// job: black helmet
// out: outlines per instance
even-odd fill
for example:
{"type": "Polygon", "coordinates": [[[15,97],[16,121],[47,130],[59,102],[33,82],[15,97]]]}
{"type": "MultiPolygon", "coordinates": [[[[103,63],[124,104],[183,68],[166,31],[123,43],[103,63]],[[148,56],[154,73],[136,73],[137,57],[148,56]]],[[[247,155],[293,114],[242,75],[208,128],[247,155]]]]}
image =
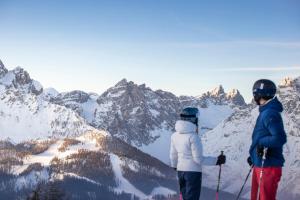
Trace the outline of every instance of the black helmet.
{"type": "Polygon", "coordinates": [[[199,112],[198,108],[192,107],[188,107],[183,109],[180,115],[181,120],[188,121],[194,123],[197,127],[198,125],[198,120],[199,112]]]}
{"type": "Polygon", "coordinates": [[[265,79],[261,79],[257,81],[256,81],[253,86],[253,93],[254,99],[259,106],[259,102],[261,98],[262,99],[268,100],[274,98],[274,97],[276,93],[276,85],[271,80],[265,79]]]}

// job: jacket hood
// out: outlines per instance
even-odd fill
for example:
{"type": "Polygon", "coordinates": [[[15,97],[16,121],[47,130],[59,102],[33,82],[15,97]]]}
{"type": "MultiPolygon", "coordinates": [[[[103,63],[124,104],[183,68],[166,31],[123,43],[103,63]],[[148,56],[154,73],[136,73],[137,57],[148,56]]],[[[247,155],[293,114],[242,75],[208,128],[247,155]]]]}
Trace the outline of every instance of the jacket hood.
{"type": "Polygon", "coordinates": [[[192,133],[196,133],[196,129],[197,129],[196,125],[188,121],[187,121],[180,120],[176,122],[175,127],[176,132],[183,134],[192,133]]]}
{"type": "Polygon", "coordinates": [[[279,112],[282,112],[283,111],[283,107],[281,103],[276,96],[275,98],[274,98],[269,102],[266,104],[259,107],[259,111],[262,112],[265,110],[270,109],[275,110],[279,112]]]}

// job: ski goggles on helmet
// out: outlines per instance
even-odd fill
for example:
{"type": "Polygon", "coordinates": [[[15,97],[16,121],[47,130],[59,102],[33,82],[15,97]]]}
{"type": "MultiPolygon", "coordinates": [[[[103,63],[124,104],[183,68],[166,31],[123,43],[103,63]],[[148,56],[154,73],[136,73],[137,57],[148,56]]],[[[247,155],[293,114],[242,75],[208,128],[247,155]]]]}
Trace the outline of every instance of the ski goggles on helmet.
{"type": "Polygon", "coordinates": [[[198,125],[198,114],[194,115],[187,115],[181,114],[180,116],[181,120],[188,121],[196,125],[197,127],[198,125]]]}

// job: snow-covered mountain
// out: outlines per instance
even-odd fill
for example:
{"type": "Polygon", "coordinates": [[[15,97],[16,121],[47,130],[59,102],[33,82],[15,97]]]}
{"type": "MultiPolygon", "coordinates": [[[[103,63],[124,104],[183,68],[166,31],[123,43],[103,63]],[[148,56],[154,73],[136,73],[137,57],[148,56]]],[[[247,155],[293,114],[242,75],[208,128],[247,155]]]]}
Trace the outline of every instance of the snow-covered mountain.
{"type": "MultiPolygon", "coordinates": [[[[222,179],[222,190],[236,194],[248,170],[246,160],[253,127],[258,113],[256,106],[252,104],[247,105],[238,90],[232,90],[226,93],[221,85],[197,97],[185,96],[178,97],[171,93],[160,90],[155,91],[145,85],[138,85],[125,79],[116,84],[101,95],[79,91],[60,93],[53,88],[44,89],[38,81],[33,80],[25,70],[19,67],[13,70],[7,70],[0,61],[0,182],[0,194],[12,198],[13,192],[22,192],[26,195],[35,188],[38,180],[45,180],[62,184],[65,189],[79,198],[96,199],[98,195],[103,194],[107,195],[107,199],[131,199],[131,193],[142,199],[148,197],[158,195],[171,195],[177,191],[175,173],[167,167],[170,138],[180,110],[187,106],[197,106],[200,110],[201,135],[204,145],[205,154],[215,156],[223,149],[228,157],[228,162],[224,167],[222,179]]],[[[286,130],[288,134],[288,143],[285,148],[286,163],[279,193],[280,198],[299,199],[299,186],[300,140],[300,78],[296,79],[286,78],[280,83],[278,95],[284,105],[285,111],[283,115],[286,130]]],[[[217,167],[204,168],[203,186],[214,189],[216,185],[217,167]]],[[[244,197],[248,198],[249,184],[245,189],[244,197]]],[[[203,192],[212,194],[206,187],[203,192]]],[[[224,194],[229,199],[233,199],[229,194],[224,194]]]]}
{"type": "MultiPolygon", "coordinates": [[[[31,79],[29,74],[23,69],[18,67],[13,70],[7,70],[1,62],[0,67],[0,180],[0,197],[6,199],[24,199],[36,188],[38,183],[45,181],[45,183],[60,182],[73,199],[99,199],[100,195],[112,199],[131,199],[133,194],[140,199],[145,199],[160,195],[164,198],[169,195],[176,194],[177,190],[175,172],[165,164],[105,132],[90,126],[84,118],[79,115],[76,109],[54,103],[50,100],[61,94],[53,89],[45,89],[36,81],[31,79]],[[82,185],[88,187],[83,190],[82,185]],[[82,188],[76,190],[73,188],[82,188]]],[[[93,98],[93,93],[88,96],[93,98]]]]}
{"type": "MultiPolygon", "coordinates": [[[[146,152],[148,147],[149,152],[158,151],[162,143],[164,155],[168,154],[169,138],[173,130],[173,126],[177,118],[177,114],[184,105],[183,97],[177,97],[171,93],[159,90],[154,91],[144,85],[137,85],[124,79],[101,95],[79,91],[75,91],[67,93],[59,93],[53,88],[44,89],[40,83],[30,77],[29,73],[19,67],[8,71],[0,61],[0,126],[1,130],[0,141],[0,147],[1,155],[0,162],[2,186],[0,187],[1,195],[14,198],[22,198],[18,196],[12,196],[20,193],[27,194],[35,188],[40,181],[45,181],[46,184],[59,181],[70,190],[69,186],[80,187],[74,183],[78,182],[92,185],[89,187],[103,187],[90,191],[98,190],[104,192],[112,199],[121,195],[120,199],[126,199],[123,195],[134,194],[142,199],[157,195],[173,195],[177,190],[175,174],[167,165],[129,145],[133,144],[146,152]],[[86,156],[96,156],[103,158],[110,177],[116,177],[112,180],[94,180],[95,176],[86,176],[89,172],[97,174],[97,169],[90,170],[94,165],[80,166],[85,162],[86,156]],[[99,144],[100,140],[87,137],[90,133],[104,135],[106,139],[99,144]],[[111,132],[103,134],[103,129],[111,132]],[[60,169],[56,171],[57,163],[60,169]]],[[[216,104],[207,99],[193,98],[197,105],[203,105],[203,109],[216,104]]],[[[79,190],[76,194],[87,195],[79,190]]],[[[233,109],[233,105],[225,104],[233,109]]],[[[191,100],[191,96],[184,98],[191,100]]],[[[224,106],[218,103],[218,106],[224,106]]]]}
{"type": "Polygon", "coordinates": [[[11,138],[15,142],[19,142],[25,140],[35,139],[49,137],[64,137],[74,135],[79,135],[94,128],[86,124],[85,120],[82,118],[75,112],[67,108],[44,100],[43,93],[43,88],[39,82],[31,79],[29,74],[22,68],[18,67],[13,70],[7,70],[1,62],[0,65],[0,128],[1,132],[0,139],[7,139],[11,138]]]}
{"type": "Polygon", "coordinates": [[[211,91],[204,94],[198,97],[192,97],[184,96],[178,97],[171,93],[160,90],[154,91],[144,84],[138,85],[130,81],[124,79],[99,96],[92,94],[88,94],[82,91],[74,91],[67,93],[63,93],[51,98],[51,102],[71,108],[88,121],[91,126],[99,129],[108,130],[113,136],[117,137],[167,163],[169,159],[168,156],[170,137],[174,130],[174,125],[182,108],[186,106],[196,106],[200,109],[202,132],[213,129],[218,124],[233,113],[235,109],[239,109],[247,105],[238,90],[233,90],[227,94],[224,91],[223,87],[219,86],[211,91]]]}
{"type": "MultiPolygon", "coordinates": [[[[223,176],[222,189],[228,192],[237,193],[249,169],[247,162],[248,152],[251,142],[251,137],[252,133],[258,113],[258,108],[253,105],[234,113],[228,118],[211,131],[207,132],[203,138],[205,154],[214,155],[218,154],[223,149],[227,155],[228,161],[223,170],[223,176]]],[[[283,169],[282,181],[280,182],[279,199],[300,199],[300,178],[300,153],[300,96],[300,77],[296,79],[287,78],[282,81],[279,86],[278,96],[283,105],[285,110],[282,115],[288,137],[288,141],[284,149],[284,153],[286,160],[285,166],[283,169]]],[[[207,180],[206,185],[212,187],[215,185],[216,177],[210,168],[205,168],[206,180],[207,180]]],[[[249,199],[250,184],[250,180],[245,189],[244,197],[249,199]]]]}

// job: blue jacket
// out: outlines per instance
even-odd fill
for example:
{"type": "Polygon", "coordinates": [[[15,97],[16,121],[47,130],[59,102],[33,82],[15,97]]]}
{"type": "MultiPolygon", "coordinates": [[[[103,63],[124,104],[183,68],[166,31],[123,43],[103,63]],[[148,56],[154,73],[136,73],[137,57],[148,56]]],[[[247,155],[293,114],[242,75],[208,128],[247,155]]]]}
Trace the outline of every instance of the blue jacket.
{"type": "Polygon", "coordinates": [[[259,111],[260,113],[257,119],[255,127],[252,136],[252,143],[249,151],[253,164],[257,167],[261,167],[262,162],[262,158],[257,155],[257,146],[259,145],[268,148],[268,155],[263,166],[268,167],[282,167],[285,161],[283,155],[283,145],[286,143],[287,139],[282,120],[281,113],[283,110],[282,104],[278,100],[276,96],[274,99],[273,99],[265,105],[259,107],[259,111]]]}

